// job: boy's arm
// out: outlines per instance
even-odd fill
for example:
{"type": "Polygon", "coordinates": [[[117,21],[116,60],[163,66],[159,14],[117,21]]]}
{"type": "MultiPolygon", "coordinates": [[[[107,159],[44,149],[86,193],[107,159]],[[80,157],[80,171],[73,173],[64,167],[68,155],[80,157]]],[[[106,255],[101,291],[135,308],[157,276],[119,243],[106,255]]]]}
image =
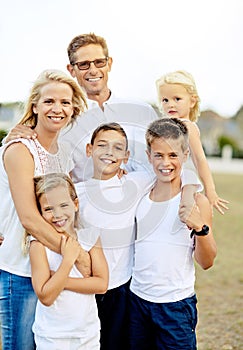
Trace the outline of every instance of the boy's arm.
{"type": "Polygon", "coordinates": [[[212,229],[212,213],[210,204],[206,196],[202,194],[198,193],[195,197],[196,204],[186,222],[187,226],[196,231],[193,237],[194,237],[195,241],[195,250],[194,255],[195,259],[202,268],[206,269],[210,268],[213,264],[217,251],[216,244],[213,236],[212,229]],[[204,225],[207,225],[209,227],[209,231],[207,235],[203,236],[198,236],[196,233],[201,231],[204,225]]]}
{"type": "Polygon", "coordinates": [[[200,133],[198,127],[193,123],[186,123],[189,130],[189,140],[191,156],[195,167],[197,169],[199,176],[203,183],[205,190],[205,194],[209,200],[212,206],[214,206],[221,214],[225,214],[224,213],[223,209],[227,210],[229,208],[225,205],[229,202],[221,198],[217,195],[213,178],[201,143],[200,137],[200,133]]]}

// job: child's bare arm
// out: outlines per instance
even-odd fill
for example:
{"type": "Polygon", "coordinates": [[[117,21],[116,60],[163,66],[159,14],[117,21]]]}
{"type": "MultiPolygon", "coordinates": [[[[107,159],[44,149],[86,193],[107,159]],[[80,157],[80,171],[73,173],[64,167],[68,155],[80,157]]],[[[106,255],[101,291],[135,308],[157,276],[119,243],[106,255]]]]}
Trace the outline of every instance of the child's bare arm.
{"type": "Polygon", "coordinates": [[[53,273],[50,272],[45,250],[45,248],[40,242],[36,241],[31,242],[30,251],[30,257],[32,273],[32,282],[35,292],[39,299],[44,305],[49,306],[55,301],[64,288],[69,274],[77,257],[79,253],[80,248],[79,244],[76,240],[71,237],[67,237],[63,235],[61,242],[61,251],[63,259],[58,269],[53,273]]]}
{"type": "Polygon", "coordinates": [[[193,208],[195,204],[195,201],[194,196],[197,191],[197,186],[195,185],[186,185],[182,187],[181,202],[180,200],[179,214],[180,220],[185,223],[186,223],[186,221],[190,215],[193,208]]]}
{"type": "Polygon", "coordinates": [[[199,179],[198,178],[197,174],[193,171],[189,169],[183,169],[183,171],[181,175],[181,188],[182,186],[181,194],[181,198],[179,212],[179,216],[181,221],[185,223],[187,219],[191,212],[191,211],[195,204],[195,201],[194,196],[197,191],[201,191],[204,189],[203,188],[199,179]]]}
{"type": "Polygon", "coordinates": [[[199,130],[195,123],[188,122],[187,125],[189,132],[189,140],[191,156],[195,167],[197,169],[199,176],[203,183],[205,190],[205,194],[209,200],[210,204],[222,214],[224,214],[224,210],[228,209],[227,205],[228,201],[219,197],[216,191],[214,182],[207,160],[201,143],[199,130]]]}
{"type": "Polygon", "coordinates": [[[108,287],[108,268],[106,260],[101,245],[99,238],[95,245],[89,252],[91,257],[92,273],[91,277],[85,278],[73,278],[69,277],[66,282],[65,289],[73,291],[79,293],[87,294],[91,294],[96,293],[101,294],[105,293],[108,287]]]}
{"type": "Polygon", "coordinates": [[[217,252],[216,245],[213,235],[212,230],[212,214],[211,207],[209,201],[205,195],[198,193],[195,197],[196,204],[187,220],[186,224],[192,229],[198,232],[202,230],[203,225],[207,225],[209,228],[209,233],[204,236],[200,236],[194,235],[195,243],[195,250],[194,255],[195,259],[203,269],[208,269],[213,265],[215,257],[217,252]]]}

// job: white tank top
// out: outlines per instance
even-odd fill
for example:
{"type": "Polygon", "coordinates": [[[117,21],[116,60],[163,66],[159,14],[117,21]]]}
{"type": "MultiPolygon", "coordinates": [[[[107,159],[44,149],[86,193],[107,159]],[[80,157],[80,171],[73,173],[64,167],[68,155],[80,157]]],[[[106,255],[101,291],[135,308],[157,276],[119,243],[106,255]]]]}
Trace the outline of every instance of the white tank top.
{"type": "Polygon", "coordinates": [[[148,301],[160,303],[172,302],[181,300],[194,294],[194,286],[195,276],[193,256],[193,252],[194,240],[190,238],[190,231],[185,224],[182,223],[177,215],[179,207],[181,195],[180,193],[168,201],[160,202],[155,202],[151,201],[148,194],[143,198],[138,207],[136,216],[137,220],[137,238],[135,244],[135,261],[131,284],[131,289],[133,293],[148,301]]]}
{"type": "Polygon", "coordinates": [[[35,171],[34,176],[42,175],[42,174],[54,172],[61,172],[68,173],[73,169],[73,164],[66,145],[58,145],[59,147],[57,154],[51,154],[45,150],[37,140],[17,139],[0,148],[0,196],[1,200],[0,209],[0,233],[2,233],[4,237],[4,241],[0,247],[0,269],[4,270],[17,275],[24,276],[31,276],[29,257],[28,254],[24,256],[22,247],[23,243],[24,228],[21,224],[14,206],[9,186],[7,173],[6,173],[3,162],[3,155],[6,148],[13,142],[22,142],[28,149],[33,157],[35,165],[35,171]]]}

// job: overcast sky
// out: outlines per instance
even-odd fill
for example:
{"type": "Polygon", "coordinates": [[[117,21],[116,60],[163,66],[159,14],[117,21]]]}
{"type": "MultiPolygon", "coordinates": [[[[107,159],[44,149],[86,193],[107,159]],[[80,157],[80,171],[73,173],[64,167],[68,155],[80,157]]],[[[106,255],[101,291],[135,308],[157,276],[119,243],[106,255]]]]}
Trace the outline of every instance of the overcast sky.
{"type": "Polygon", "coordinates": [[[201,109],[211,108],[223,116],[232,116],[243,104],[243,0],[99,0],[0,0],[0,102],[25,100],[28,95],[31,84],[42,70],[49,68],[56,68],[65,71],[68,60],[66,49],[72,38],[79,34],[93,32],[106,38],[113,63],[109,84],[112,91],[117,95],[137,98],[153,103],[157,101],[155,81],[160,75],[173,70],[184,69],[190,72],[195,78],[201,100],[201,109]]]}

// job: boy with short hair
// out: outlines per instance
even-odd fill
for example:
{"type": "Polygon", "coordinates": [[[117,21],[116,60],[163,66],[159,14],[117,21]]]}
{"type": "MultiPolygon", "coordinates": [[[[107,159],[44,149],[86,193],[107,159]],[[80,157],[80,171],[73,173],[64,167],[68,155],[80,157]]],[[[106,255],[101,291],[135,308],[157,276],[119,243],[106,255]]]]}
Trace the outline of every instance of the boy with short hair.
{"type": "Polygon", "coordinates": [[[212,266],[216,253],[216,245],[212,232],[212,213],[209,201],[203,194],[195,194],[195,205],[185,224],[180,221],[178,215],[181,193],[181,170],[188,154],[188,131],[183,122],[175,118],[164,118],[151,123],[146,133],[147,151],[148,158],[153,167],[156,178],[153,188],[139,203],[136,214],[137,230],[137,235],[135,243],[135,258],[131,283],[130,336],[131,350],[166,349],[196,349],[196,336],[195,331],[197,320],[196,297],[194,289],[195,275],[193,256],[203,269],[207,269],[212,266]]]}
{"type": "MultiPolygon", "coordinates": [[[[135,225],[135,214],[138,203],[142,196],[149,191],[154,181],[154,174],[142,171],[138,172],[131,172],[119,178],[117,175],[123,163],[127,163],[129,155],[127,137],[123,128],[117,123],[101,124],[94,132],[90,142],[86,147],[88,157],[92,157],[94,169],[93,178],[75,185],[79,199],[80,213],[85,226],[96,226],[101,232],[102,246],[109,266],[109,284],[107,293],[103,295],[97,295],[97,302],[101,326],[101,349],[112,349],[121,350],[128,349],[128,305],[129,287],[132,270],[134,255],[135,225]]],[[[188,180],[182,180],[183,185],[192,184],[198,185],[198,181],[193,172],[187,170],[188,180]]]]}

